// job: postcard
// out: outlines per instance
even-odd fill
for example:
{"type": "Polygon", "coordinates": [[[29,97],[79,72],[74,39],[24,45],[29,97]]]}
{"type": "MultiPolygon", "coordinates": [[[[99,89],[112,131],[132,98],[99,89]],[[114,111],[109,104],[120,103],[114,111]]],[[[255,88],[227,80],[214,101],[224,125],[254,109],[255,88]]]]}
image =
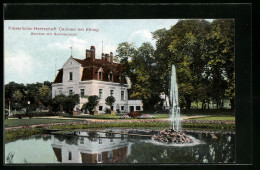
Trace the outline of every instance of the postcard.
{"type": "Polygon", "coordinates": [[[127,164],[131,165],[150,164],[236,164],[235,149],[235,71],[235,60],[234,43],[235,37],[235,19],[76,19],[70,20],[4,20],[4,91],[5,95],[4,146],[5,165],[52,164],[82,164],[86,165],[127,164]]]}

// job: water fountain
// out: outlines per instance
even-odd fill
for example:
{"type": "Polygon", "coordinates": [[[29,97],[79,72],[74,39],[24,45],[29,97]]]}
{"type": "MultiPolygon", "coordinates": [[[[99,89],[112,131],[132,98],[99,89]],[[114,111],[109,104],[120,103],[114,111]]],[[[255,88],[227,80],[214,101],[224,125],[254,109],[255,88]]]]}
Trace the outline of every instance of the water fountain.
{"type": "Polygon", "coordinates": [[[181,131],[181,126],[180,111],[178,97],[178,90],[176,76],[176,70],[174,65],[172,65],[171,73],[170,86],[170,100],[169,98],[171,108],[170,109],[170,118],[172,125],[172,129],[168,129],[164,131],[159,131],[161,132],[157,135],[152,136],[152,138],[153,140],[165,143],[193,143],[193,140],[182,132],[181,131]]]}

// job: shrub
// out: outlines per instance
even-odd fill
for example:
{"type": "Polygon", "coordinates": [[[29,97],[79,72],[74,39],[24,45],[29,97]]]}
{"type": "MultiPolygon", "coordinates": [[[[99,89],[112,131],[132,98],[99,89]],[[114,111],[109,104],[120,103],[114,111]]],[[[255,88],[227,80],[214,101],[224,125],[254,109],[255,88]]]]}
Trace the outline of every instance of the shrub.
{"type": "Polygon", "coordinates": [[[105,99],[106,105],[109,105],[110,106],[110,110],[112,110],[112,107],[116,100],[113,96],[109,96],[105,99]]]}
{"type": "Polygon", "coordinates": [[[85,106],[85,107],[90,113],[94,110],[97,105],[99,101],[99,99],[97,95],[92,95],[94,96],[90,96],[88,97],[88,101],[85,106]]]}
{"type": "Polygon", "coordinates": [[[134,119],[142,115],[141,114],[141,113],[134,111],[132,112],[131,112],[127,115],[130,117],[134,118],[134,119]]]}

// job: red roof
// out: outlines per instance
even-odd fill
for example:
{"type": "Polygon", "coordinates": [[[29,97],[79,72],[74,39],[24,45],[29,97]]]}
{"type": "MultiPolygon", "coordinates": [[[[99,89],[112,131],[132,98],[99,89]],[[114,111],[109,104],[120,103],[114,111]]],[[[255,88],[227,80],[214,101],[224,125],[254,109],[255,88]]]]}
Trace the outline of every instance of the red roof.
{"type": "Polygon", "coordinates": [[[54,83],[62,83],[63,71],[63,69],[60,69],[54,81],[54,83]]]}
{"type": "MultiPolygon", "coordinates": [[[[92,80],[98,80],[98,71],[101,67],[103,69],[102,76],[102,81],[109,81],[108,75],[112,72],[113,74],[113,82],[121,83],[120,76],[123,71],[124,67],[124,65],[116,63],[112,63],[104,60],[98,59],[93,60],[89,58],[83,59],[72,58],[79,63],[80,63],[83,68],[83,71],[81,81],[92,80]]],[[[58,74],[57,75],[55,81],[54,79],[54,83],[62,83],[63,69],[60,69],[58,74]]],[[[122,81],[122,83],[126,84],[126,82],[125,77],[122,81]]]]}

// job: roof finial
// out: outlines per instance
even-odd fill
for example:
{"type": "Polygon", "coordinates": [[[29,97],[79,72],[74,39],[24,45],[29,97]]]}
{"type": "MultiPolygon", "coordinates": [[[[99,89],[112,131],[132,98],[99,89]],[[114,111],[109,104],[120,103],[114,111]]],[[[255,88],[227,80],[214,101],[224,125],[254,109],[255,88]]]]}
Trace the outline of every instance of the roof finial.
{"type": "Polygon", "coordinates": [[[70,46],[71,52],[71,58],[72,56],[72,45],[70,46]]]}

